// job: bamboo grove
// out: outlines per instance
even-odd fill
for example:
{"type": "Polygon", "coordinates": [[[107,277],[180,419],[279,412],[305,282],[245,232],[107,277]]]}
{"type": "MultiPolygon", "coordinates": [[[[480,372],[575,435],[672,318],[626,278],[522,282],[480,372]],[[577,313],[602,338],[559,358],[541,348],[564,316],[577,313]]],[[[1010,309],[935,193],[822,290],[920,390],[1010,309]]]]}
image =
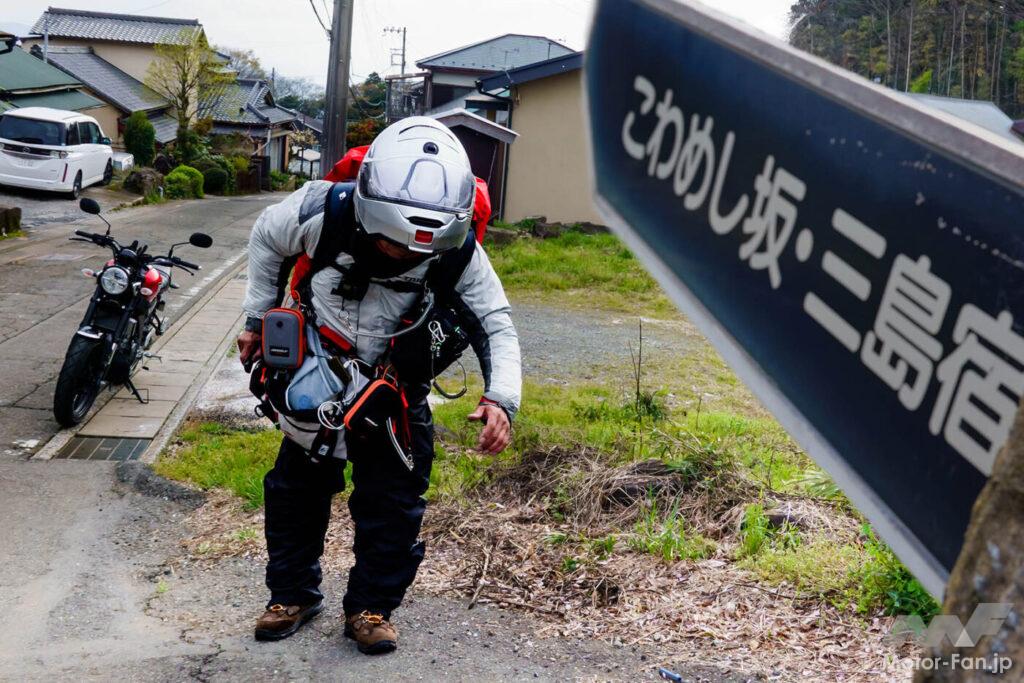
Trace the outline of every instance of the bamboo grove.
{"type": "Polygon", "coordinates": [[[992,100],[1013,118],[1024,118],[1024,0],[798,0],[790,10],[790,41],[794,45],[894,89],[962,98],[992,100]]]}

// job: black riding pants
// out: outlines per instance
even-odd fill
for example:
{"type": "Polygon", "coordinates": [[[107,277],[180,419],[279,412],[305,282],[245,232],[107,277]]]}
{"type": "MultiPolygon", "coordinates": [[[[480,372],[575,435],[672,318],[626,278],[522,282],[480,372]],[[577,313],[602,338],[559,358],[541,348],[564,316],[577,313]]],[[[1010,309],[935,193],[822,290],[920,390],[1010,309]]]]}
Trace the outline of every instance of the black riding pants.
{"type": "MultiPolygon", "coordinates": [[[[398,607],[423,558],[425,546],[418,538],[426,503],[422,497],[428,486],[433,454],[433,426],[427,401],[419,400],[409,409],[414,467],[412,473],[387,444],[369,444],[350,438],[347,443],[352,469],[352,490],[348,503],[355,531],[354,556],[342,608],[348,616],[366,610],[389,617],[392,610],[398,607]]],[[[264,477],[265,505],[265,531],[269,557],[265,579],[271,594],[268,604],[309,605],[323,599],[319,588],[322,578],[320,563],[334,495],[344,489],[344,462],[330,459],[315,464],[304,449],[285,437],[274,467],[264,477]]]]}

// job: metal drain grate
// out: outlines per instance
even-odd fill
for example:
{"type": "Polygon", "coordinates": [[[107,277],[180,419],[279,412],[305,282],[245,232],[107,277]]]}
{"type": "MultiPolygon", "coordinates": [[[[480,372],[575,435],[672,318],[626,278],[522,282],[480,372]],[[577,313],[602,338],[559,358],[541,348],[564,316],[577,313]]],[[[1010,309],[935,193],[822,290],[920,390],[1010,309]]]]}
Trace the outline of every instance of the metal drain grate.
{"type": "Polygon", "coordinates": [[[99,460],[110,461],[120,461],[137,460],[152,440],[148,439],[118,438],[114,437],[75,437],[56,454],[53,459],[99,460]]]}

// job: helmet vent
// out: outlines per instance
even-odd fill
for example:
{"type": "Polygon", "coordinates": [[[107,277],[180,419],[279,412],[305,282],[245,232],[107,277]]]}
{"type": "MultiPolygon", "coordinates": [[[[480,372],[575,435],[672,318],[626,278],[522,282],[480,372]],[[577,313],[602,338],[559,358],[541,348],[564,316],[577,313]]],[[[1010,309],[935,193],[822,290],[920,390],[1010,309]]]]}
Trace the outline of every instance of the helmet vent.
{"type": "Polygon", "coordinates": [[[424,153],[435,155],[439,154],[439,149],[436,143],[432,142],[428,142],[424,144],[423,149],[424,153]]]}
{"type": "Polygon", "coordinates": [[[414,225],[427,228],[438,228],[443,227],[444,224],[439,220],[425,217],[414,216],[408,218],[408,221],[414,225]]]}

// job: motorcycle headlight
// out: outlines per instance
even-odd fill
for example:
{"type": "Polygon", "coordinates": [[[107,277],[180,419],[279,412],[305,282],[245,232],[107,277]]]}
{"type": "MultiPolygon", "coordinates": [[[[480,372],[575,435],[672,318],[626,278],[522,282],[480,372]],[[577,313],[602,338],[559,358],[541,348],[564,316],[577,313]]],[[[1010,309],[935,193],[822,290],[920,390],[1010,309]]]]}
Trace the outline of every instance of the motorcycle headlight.
{"type": "Polygon", "coordinates": [[[124,269],[117,267],[108,267],[103,273],[100,278],[100,285],[104,292],[114,296],[119,295],[125,291],[129,285],[129,278],[128,274],[124,269]]]}

